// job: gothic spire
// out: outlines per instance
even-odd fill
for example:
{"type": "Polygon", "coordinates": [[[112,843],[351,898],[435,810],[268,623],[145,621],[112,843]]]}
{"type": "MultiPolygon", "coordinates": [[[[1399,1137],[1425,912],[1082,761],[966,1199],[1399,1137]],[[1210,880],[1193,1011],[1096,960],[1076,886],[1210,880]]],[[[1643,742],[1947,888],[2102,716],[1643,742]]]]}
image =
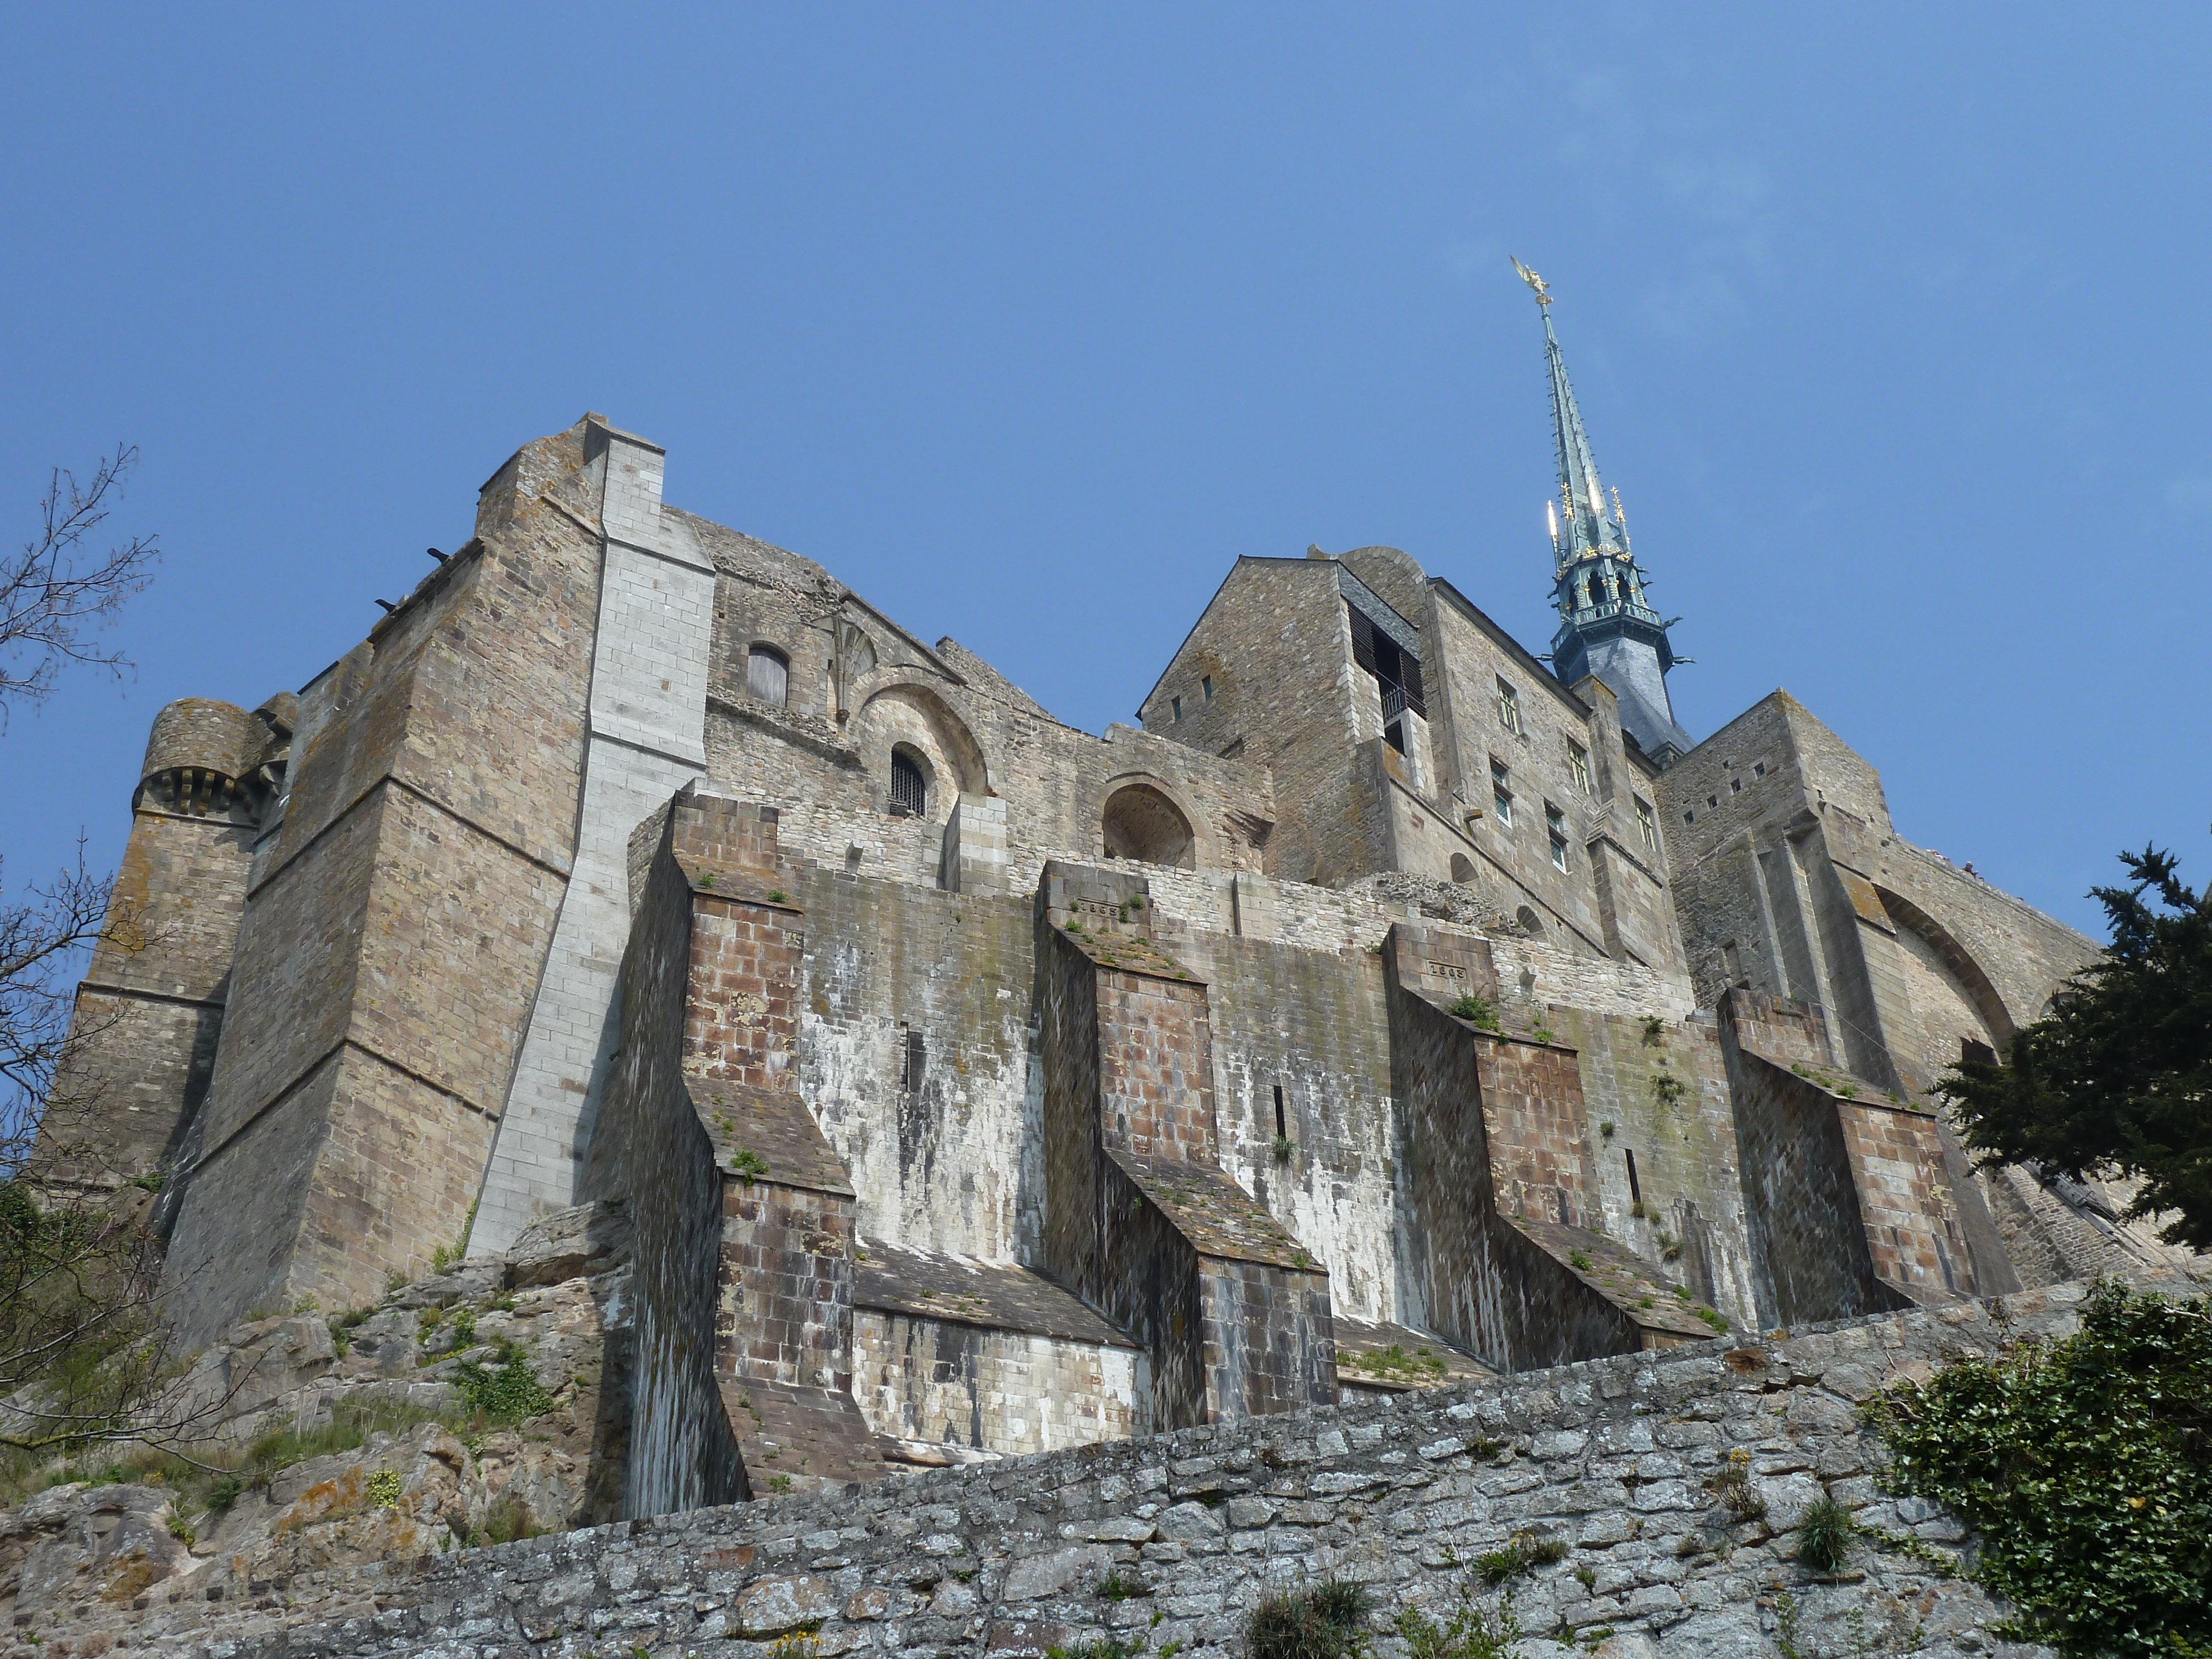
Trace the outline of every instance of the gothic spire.
{"type": "Polygon", "coordinates": [[[1553,296],[1542,277],[1514,258],[1512,265],[1534,292],[1543,319],[1559,485],[1559,497],[1547,508],[1554,557],[1554,602],[1562,619],[1552,651],[1555,671],[1571,685],[1594,673],[1615,693],[1624,728],[1649,757],[1663,766],[1693,745],[1673,714],[1664,676],[1675,664],[1664,622],[1645,599],[1644,574],[1634,559],[1617,490],[1607,500],[1550,314],[1553,296]]]}

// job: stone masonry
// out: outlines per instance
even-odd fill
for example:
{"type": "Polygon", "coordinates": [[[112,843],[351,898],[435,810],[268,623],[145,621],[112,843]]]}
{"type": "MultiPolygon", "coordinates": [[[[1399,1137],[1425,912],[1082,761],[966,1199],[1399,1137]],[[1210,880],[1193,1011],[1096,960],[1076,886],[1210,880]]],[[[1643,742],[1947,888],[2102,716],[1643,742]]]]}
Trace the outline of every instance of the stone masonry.
{"type": "MultiPolygon", "coordinates": [[[[1881,1492],[1882,1449],[1854,1409],[1875,1392],[1954,1358],[2073,1328],[2081,1286],[2066,1284],[2007,1299],[1847,1322],[1759,1340],[1595,1359],[1562,1368],[922,1474],[910,1481],[705,1510],[476,1550],[290,1574],[217,1601],[198,1595],[49,1627],[91,1655],[125,1617],[130,1642],[188,1659],[367,1659],[383,1655],[573,1659],[610,1653],[750,1656],[791,1636],[823,1655],[1031,1656],[1110,1637],[1141,1653],[1224,1659],[1240,1651],[1245,1619],[1264,1595],[1343,1577],[1370,1587],[1382,1651],[1401,1651],[1388,1620],[1406,1607],[1445,1615],[1464,1588],[1493,1619],[1504,1599],[1471,1565],[1516,1538],[1562,1545],[1565,1556],[1508,1583],[1525,1659],[1595,1651],[1625,1659],[1761,1659],[1788,1633],[1802,1651],[2037,1656],[1996,1633],[2005,1611],[1943,1565],[1956,1559],[1963,1530],[1931,1505],[1881,1492]],[[1818,1577],[1792,1559],[1799,1517],[1824,1494],[1845,1504],[1868,1531],[1845,1574],[1818,1577]]],[[[53,1643],[11,1654],[59,1656],[53,1643]]]]}
{"type": "MultiPolygon", "coordinates": [[[[2096,947],[1898,834],[1874,768],[1781,691],[1684,751],[1664,701],[1671,647],[1577,436],[1557,574],[1565,639],[1650,654],[1626,690],[1597,673],[1565,684],[1450,582],[1395,548],[1237,560],[1125,726],[1067,727],[957,639],[921,640],[811,560],[671,506],[663,450],[592,415],[515,453],[480,492],[472,537],[320,676],[254,711],[193,699],[161,711],[137,783],[112,933],[82,989],[70,1084],[88,1109],[50,1120],[40,1156],[81,1189],[141,1204],[167,1246],[163,1295],[191,1343],[307,1301],[341,1313],[456,1255],[501,1250],[544,1214],[599,1201],[633,1226],[620,1506],[631,1517],[814,1493],[838,1516],[925,1500],[845,1492],[916,1474],[967,1493],[1040,1452],[1137,1479],[1154,1444],[1275,1446],[1260,1422],[1387,1401],[1427,1437],[1388,1455],[1427,1468],[1431,1391],[1565,1364],[1657,1378],[1662,1351],[1861,1316],[1948,1313],[2098,1273],[2189,1271],[2112,1189],[1972,1167],[1929,1088],[1962,1053],[2004,1050],[2096,947]]],[[[1306,1455],[1203,1498],[1099,1499],[1137,1534],[1073,1538],[1084,1568],[1178,1566],[1209,1537],[1331,1524],[1370,1473],[1346,1439],[1340,1490],[1273,1488],[1306,1455]]],[[[884,1617],[911,1623],[1017,1601],[983,1566],[884,1617]]],[[[1638,1572],[1607,1616],[1643,1620],[1707,1565],[1638,1572]]],[[[1010,1631],[1087,1627],[1068,1605],[989,1614],[1010,1631]]],[[[1472,1493],[1504,1477],[1480,1457],[1451,1474],[1472,1493]]]]}

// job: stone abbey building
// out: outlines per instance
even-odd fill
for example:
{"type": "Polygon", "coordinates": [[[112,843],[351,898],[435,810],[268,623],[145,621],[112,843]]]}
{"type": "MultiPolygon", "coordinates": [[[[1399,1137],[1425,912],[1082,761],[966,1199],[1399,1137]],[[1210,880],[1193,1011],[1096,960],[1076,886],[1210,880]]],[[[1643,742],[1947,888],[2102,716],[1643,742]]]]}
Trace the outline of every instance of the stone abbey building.
{"type": "Polygon", "coordinates": [[[1392,548],[1237,559],[1127,726],[1072,729],[951,638],[925,643],[814,562],[663,503],[664,452],[594,415],[515,453],[482,489],[473,536],[322,675],[252,709],[187,699],[155,719],[117,893],[139,948],[104,945],[81,990],[77,1086],[98,1108],[48,1148],[96,1182],[166,1171],[158,1209],[176,1316],[197,1340],[259,1309],[364,1305],[442,1250],[501,1250],[538,1216],[592,1200],[623,1206],[635,1227],[629,1505],[640,1514],[745,1495],[769,1456],[799,1485],[1101,1440],[1446,1380],[2035,1285],[2154,1250],[2102,1194],[1970,1166],[1926,1091],[1962,1048],[2002,1048],[2095,945],[1897,833],[1875,769],[1781,690],[1698,742],[1671,711],[1669,636],[1595,465],[1546,310],[1559,474],[1553,549],[1559,626],[1546,665],[1449,582],[1392,548]]]}

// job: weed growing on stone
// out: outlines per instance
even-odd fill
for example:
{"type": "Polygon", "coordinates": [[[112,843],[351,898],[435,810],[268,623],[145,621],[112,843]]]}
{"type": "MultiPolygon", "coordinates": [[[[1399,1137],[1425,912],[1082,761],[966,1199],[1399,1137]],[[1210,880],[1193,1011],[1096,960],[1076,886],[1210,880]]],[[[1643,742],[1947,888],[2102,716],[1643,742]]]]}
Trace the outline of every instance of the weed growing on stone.
{"type": "Polygon", "coordinates": [[[1455,1017],[1483,1029],[1495,1032],[1500,1030],[1498,1014],[1487,1000],[1473,992],[1460,995],[1449,1006],[1449,1012],[1455,1017]]]}
{"type": "Polygon", "coordinates": [[[1407,1659],[1514,1659],[1524,1632],[1516,1615],[1510,1593],[1504,1596],[1494,1611],[1480,1604],[1470,1583],[1462,1582],[1450,1616],[1440,1623],[1419,1608],[1404,1609],[1396,1616],[1393,1626],[1407,1644],[1407,1659]]]}
{"type": "Polygon", "coordinates": [[[1739,1521],[1761,1518],[1767,1513],[1767,1505],[1750,1482],[1750,1454],[1741,1447],[1731,1450],[1719,1469],[1705,1483],[1739,1521]]]}
{"type": "Polygon", "coordinates": [[[1440,1379],[1447,1374],[1447,1364],[1425,1346],[1410,1353],[1395,1343],[1386,1349],[1364,1352],[1351,1357],[1351,1363],[1360,1370],[1380,1379],[1417,1382],[1440,1379]]]}
{"type": "Polygon", "coordinates": [[[1815,1574],[1832,1575],[1839,1571],[1848,1558],[1855,1538],[1856,1525],[1850,1510],[1831,1497],[1824,1496],[1808,1505],[1800,1520],[1796,1559],[1815,1574]]]}
{"type": "Polygon", "coordinates": [[[1570,1251],[1569,1259],[1571,1265],[1579,1272],[1587,1273],[1593,1271],[1593,1265],[1589,1257],[1581,1250],[1570,1251]]]}
{"type": "Polygon", "coordinates": [[[750,1149],[741,1149],[730,1153],[727,1162],[729,1170],[738,1176],[744,1185],[750,1187],[757,1179],[763,1179],[770,1173],[769,1164],[758,1153],[750,1149]]]}
{"type": "Polygon", "coordinates": [[[1332,1578],[1309,1589],[1280,1593],[1263,1600],[1247,1622],[1248,1659],[1356,1659],[1367,1645],[1362,1623],[1372,1602],[1364,1585],[1332,1578]]]}
{"type": "Polygon", "coordinates": [[[472,1360],[459,1363],[452,1378],[457,1393],[474,1411],[492,1425],[507,1425],[552,1410],[554,1399],[535,1376],[521,1350],[511,1342],[501,1342],[490,1367],[472,1360]]]}
{"type": "Polygon", "coordinates": [[[1102,1599],[1110,1601],[1118,1601],[1151,1594],[1150,1588],[1137,1579],[1122,1574],[1117,1570],[1110,1571],[1097,1587],[1097,1595],[1102,1599]]]}
{"type": "Polygon", "coordinates": [[[1523,1531],[1514,1534],[1504,1548],[1478,1555],[1474,1565],[1474,1572],[1489,1586],[1495,1587],[1530,1573],[1538,1566],[1554,1565],[1565,1558],[1566,1546],[1557,1539],[1539,1539],[1532,1533],[1523,1531]]]}
{"type": "Polygon", "coordinates": [[[1286,1135],[1279,1133],[1273,1139],[1273,1154],[1275,1161],[1279,1164],[1289,1164],[1296,1152],[1296,1143],[1286,1135]]]}
{"type": "Polygon", "coordinates": [[[1661,1044],[1665,1032],[1665,1022],[1662,1017],[1656,1015],[1642,1016],[1642,1041],[1645,1047],[1656,1047],[1661,1044]]]}

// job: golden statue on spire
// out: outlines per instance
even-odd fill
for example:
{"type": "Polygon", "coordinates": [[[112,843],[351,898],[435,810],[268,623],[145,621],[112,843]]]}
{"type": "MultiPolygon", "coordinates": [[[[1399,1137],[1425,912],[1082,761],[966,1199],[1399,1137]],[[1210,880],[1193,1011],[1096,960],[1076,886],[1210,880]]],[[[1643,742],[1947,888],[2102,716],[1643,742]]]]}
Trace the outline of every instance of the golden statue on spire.
{"type": "Polygon", "coordinates": [[[1553,301],[1547,285],[1540,275],[1524,265],[1515,256],[1508,256],[1516,271],[1534,293],[1540,307],[1547,307],[1553,301]]]}

